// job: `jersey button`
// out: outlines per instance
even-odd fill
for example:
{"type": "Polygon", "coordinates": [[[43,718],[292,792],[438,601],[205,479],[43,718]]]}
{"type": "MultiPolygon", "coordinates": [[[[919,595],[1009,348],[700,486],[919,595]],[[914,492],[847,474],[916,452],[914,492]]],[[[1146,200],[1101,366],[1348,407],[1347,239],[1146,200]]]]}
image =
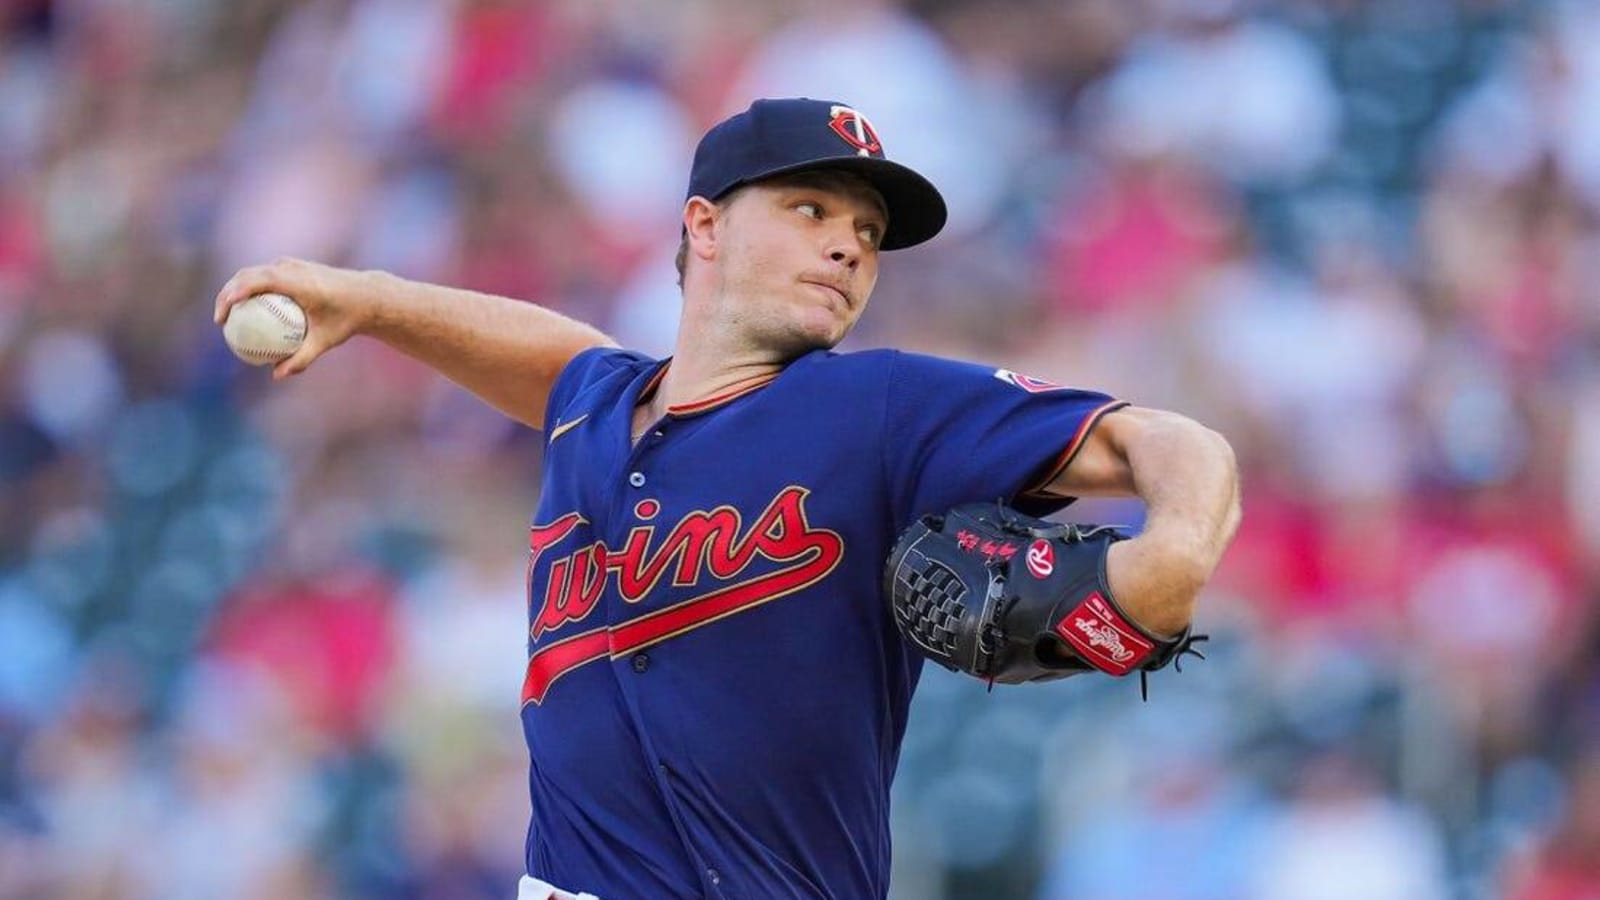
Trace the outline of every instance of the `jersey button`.
{"type": "Polygon", "coordinates": [[[637,673],[643,673],[648,669],[650,661],[648,655],[642,651],[634,655],[631,659],[631,665],[633,670],[637,673]]]}
{"type": "Polygon", "coordinates": [[[720,884],[720,874],[716,868],[707,868],[707,875],[712,884],[716,885],[720,884]]]}
{"type": "Polygon", "coordinates": [[[641,472],[635,471],[628,476],[628,481],[631,486],[635,488],[639,488],[644,486],[646,482],[645,476],[641,472]]]}

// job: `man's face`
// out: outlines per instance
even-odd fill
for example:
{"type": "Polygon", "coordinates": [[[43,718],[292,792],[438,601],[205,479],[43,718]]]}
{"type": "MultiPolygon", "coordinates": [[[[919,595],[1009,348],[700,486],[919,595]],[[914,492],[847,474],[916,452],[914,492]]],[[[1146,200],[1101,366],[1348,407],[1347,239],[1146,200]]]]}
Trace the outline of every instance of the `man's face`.
{"type": "Polygon", "coordinates": [[[841,173],[814,172],[764,181],[741,189],[723,207],[716,262],[721,310],[756,346],[775,349],[788,356],[837,345],[861,317],[877,278],[879,245],[887,223],[881,196],[861,178],[841,173]]]}

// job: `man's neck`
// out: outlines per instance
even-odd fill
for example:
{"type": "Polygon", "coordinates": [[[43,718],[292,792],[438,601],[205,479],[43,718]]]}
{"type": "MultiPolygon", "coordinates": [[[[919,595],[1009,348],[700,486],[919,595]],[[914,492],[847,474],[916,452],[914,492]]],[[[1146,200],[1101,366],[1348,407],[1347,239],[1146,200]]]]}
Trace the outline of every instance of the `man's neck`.
{"type": "Polygon", "coordinates": [[[664,414],[667,408],[693,403],[731,391],[746,383],[775,374],[784,368],[785,363],[762,359],[758,357],[742,359],[719,359],[702,354],[687,356],[675,354],[672,358],[668,369],[649,403],[657,414],[664,414]]]}
{"type": "Polygon", "coordinates": [[[772,375],[782,370],[790,362],[769,350],[756,349],[732,340],[726,333],[712,333],[708,330],[695,329],[689,321],[684,321],[669,367],[649,403],[657,417],[669,407],[692,403],[725,393],[751,381],[772,375]]]}

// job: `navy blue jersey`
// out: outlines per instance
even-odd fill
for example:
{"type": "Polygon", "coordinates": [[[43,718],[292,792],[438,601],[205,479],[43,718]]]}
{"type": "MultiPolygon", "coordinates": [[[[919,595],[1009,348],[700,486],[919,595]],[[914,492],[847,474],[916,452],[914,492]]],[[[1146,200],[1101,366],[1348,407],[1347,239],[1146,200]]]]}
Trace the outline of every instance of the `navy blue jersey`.
{"type": "Polygon", "coordinates": [[[1069,502],[1034,492],[1064,468],[1098,418],[1121,404],[1102,394],[1064,388],[1011,372],[895,351],[811,352],[774,375],[670,412],[631,446],[633,409],[656,389],[670,362],[614,348],[594,348],[573,359],[553,386],[546,419],[543,491],[530,533],[529,650],[521,716],[531,755],[532,816],[525,864],[535,877],[611,900],[674,898],[865,898],[886,896],[890,866],[889,791],[922,658],[895,632],[880,587],[882,566],[896,536],[916,517],[976,499],[1002,499],[1041,515],[1069,502]]]}

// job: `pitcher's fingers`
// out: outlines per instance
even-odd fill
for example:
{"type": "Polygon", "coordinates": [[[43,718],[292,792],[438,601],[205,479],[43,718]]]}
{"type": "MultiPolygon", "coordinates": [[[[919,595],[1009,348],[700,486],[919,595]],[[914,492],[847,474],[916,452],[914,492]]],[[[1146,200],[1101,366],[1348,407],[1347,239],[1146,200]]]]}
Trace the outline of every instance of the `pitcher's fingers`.
{"type": "Polygon", "coordinates": [[[274,368],[272,376],[274,380],[282,380],[302,372],[316,359],[329,348],[317,337],[316,333],[308,334],[301,346],[294,354],[278,363],[274,368]]]}
{"type": "Polygon", "coordinates": [[[215,301],[214,312],[214,322],[219,325],[224,323],[232,306],[258,293],[267,292],[273,285],[270,268],[265,266],[255,266],[240,269],[220,289],[215,301]]]}

